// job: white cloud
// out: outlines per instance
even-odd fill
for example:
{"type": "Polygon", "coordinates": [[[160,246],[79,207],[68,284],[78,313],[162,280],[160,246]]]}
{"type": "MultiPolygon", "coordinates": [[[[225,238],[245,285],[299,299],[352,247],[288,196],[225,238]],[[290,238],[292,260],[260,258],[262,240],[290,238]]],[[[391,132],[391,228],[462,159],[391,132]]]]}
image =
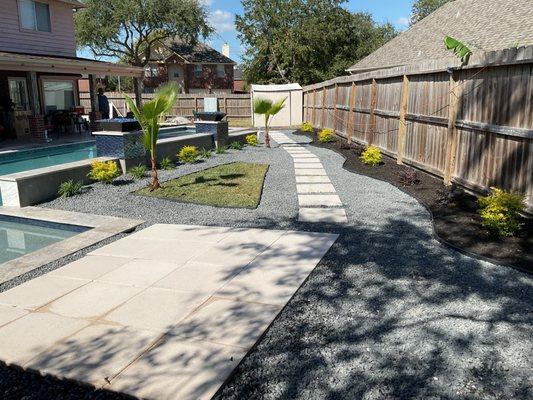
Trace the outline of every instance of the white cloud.
{"type": "Polygon", "coordinates": [[[409,25],[410,19],[407,17],[401,17],[396,20],[396,23],[399,25],[405,26],[407,27],[409,25]]]}
{"type": "Polygon", "coordinates": [[[234,15],[227,11],[217,9],[210,14],[209,19],[210,24],[215,30],[218,33],[230,32],[235,30],[235,22],[234,15]]]}
{"type": "Polygon", "coordinates": [[[199,0],[199,3],[204,6],[206,7],[210,7],[212,4],[212,0],[199,0]]]}

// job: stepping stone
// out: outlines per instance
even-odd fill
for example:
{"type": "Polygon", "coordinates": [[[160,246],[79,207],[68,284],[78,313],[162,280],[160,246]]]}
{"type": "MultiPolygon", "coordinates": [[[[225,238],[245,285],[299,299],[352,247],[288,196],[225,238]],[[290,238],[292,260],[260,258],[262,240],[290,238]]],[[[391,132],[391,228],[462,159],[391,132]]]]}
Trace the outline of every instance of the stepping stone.
{"type": "Polygon", "coordinates": [[[298,199],[300,207],[321,207],[319,206],[328,207],[332,207],[339,206],[339,207],[343,205],[338,195],[334,194],[299,194],[298,199]]]}
{"type": "Polygon", "coordinates": [[[319,159],[311,158],[298,158],[300,159],[295,159],[293,160],[295,164],[300,164],[304,163],[313,164],[318,164],[322,165],[319,159]]]}
{"type": "Polygon", "coordinates": [[[302,183],[331,183],[331,182],[328,176],[300,176],[298,175],[294,178],[296,178],[296,182],[297,184],[302,183]]]}
{"type": "Polygon", "coordinates": [[[310,184],[297,184],[297,193],[301,194],[314,193],[335,193],[335,189],[333,185],[330,183],[312,183],[310,184]]]}
{"type": "Polygon", "coordinates": [[[316,222],[339,223],[344,223],[348,222],[345,210],[342,208],[300,208],[299,212],[299,216],[298,220],[301,222],[316,222]]]}
{"type": "Polygon", "coordinates": [[[323,167],[321,163],[319,162],[315,163],[294,163],[295,170],[296,169],[306,169],[304,168],[311,169],[323,169],[323,167]]]}
{"type": "Polygon", "coordinates": [[[318,161],[318,157],[315,155],[311,153],[307,154],[308,153],[305,153],[301,154],[292,154],[290,155],[294,158],[310,158],[317,159],[318,161]]]}
{"type": "Polygon", "coordinates": [[[317,169],[309,169],[305,168],[307,169],[295,169],[295,175],[298,176],[323,176],[327,177],[327,174],[325,170],[317,169]]]}

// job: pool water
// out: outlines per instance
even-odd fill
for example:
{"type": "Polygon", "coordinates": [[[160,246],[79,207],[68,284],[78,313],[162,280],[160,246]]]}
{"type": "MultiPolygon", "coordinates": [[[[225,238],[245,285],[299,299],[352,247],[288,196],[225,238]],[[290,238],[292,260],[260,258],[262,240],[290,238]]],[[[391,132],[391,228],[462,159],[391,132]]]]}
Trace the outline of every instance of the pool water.
{"type": "Polygon", "coordinates": [[[0,154],[0,175],[4,175],[63,164],[71,162],[79,161],[96,157],[96,147],[94,141],[31,149],[11,152],[0,154]]]}
{"type": "Polygon", "coordinates": [[[186,128],[180,127],[178,128],[161,128],[161,129],[158,135],[158,139],[163,139],[172,137],[176,137],[186,135],[195,134],[196,130],[193,128],[186,128]]]}
{"type": "Polygon", "coordinates": [[[78,226],[61,224],[29,219],[0,215],[0,264],[17,258],[76,235],[91,228],[78,226]]]}

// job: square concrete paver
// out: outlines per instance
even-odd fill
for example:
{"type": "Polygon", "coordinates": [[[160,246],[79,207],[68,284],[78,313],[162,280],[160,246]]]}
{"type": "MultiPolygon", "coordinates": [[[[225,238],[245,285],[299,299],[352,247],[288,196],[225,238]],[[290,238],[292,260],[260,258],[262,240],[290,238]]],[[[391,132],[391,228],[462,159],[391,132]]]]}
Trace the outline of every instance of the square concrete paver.
{"type": "Polygon", "coordinates": [[[299,216],[298,220],[302,222],[316,222],[339,223],[347,223],[347,218],[345,210],[341,208],[300,208],[299,212],[299,216]]]}
{"type": "Polygon", "coordinates": [[[303,163],[295,162],[294,164],[294,168],[297,169],[318,169],[323,170],[323,165],[319,162],[307,163],[303,163]]]}
{"type": "Polygon", "coordinates": [[[297,184],[304,183],[331,183],[331,182],[328,176],[319,176],[307,175],[301,176],[303,175],[298,175],[294,178],[296,178],[296,182],[297,184]]]}
{"type": "Polygon", "coordinates": [[[205,342],[198,342],[170,336],[149,351],[135,363],[122,372],[106,389],[121,392],[141,398],[152,399],[208,400],[217,392],[221,383],[228,378],[245,354],[243,349],[205,342]]]}
{"type": "Polygon", "coordinates": [[[61,377],[87,382],[97,386],[125,392],[134,396],[151,398],[208,399],[217,391],[246,353],[261,336],[336,239],[336,235],[317,233],[271,230],[184,226],[180,225],[155,225],[101,248],[82,259],[0,294],[0,359],[61,377]]]}
{"type": "Polygon", "coordinates": [[[300,207],[320,207],[322,206],[327,207],[338,206],[342,206],[342,203],[338,195],[328,194],[299,194],[298,199],[300,207]]]}
{"type": "Polygon", "coordinates": [[[335,193],[335,189],[333,185],[330,183],[309,183],[307,184],[297,184],[297,193],[301,194],[312,193],[335,193]]]}
{"type": "Polygon", "coordinates": [[[303,169],[295,169],[295,175],[296,177],[301,176],[323,176],[327,177],[327,172],[323,169],[310,169],[307,168],[303,169]]]}

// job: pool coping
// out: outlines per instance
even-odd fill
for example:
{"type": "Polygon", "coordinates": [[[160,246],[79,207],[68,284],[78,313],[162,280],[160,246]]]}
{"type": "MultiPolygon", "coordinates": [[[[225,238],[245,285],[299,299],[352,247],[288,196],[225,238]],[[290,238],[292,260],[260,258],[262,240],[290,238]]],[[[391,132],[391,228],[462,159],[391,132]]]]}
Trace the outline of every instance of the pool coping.
{"type": "Polygon", "coordinates": [[[48,222],[86,227],[90,229],[58,242],[0,265],[0,284],[4,283],[40,267],[81,250],[113,236],[123,233],[130,232],[146,221],[74,212],[36,207],[24,207],[24,208],[0,206],[0,215],[37,220],[48,222]]]}

